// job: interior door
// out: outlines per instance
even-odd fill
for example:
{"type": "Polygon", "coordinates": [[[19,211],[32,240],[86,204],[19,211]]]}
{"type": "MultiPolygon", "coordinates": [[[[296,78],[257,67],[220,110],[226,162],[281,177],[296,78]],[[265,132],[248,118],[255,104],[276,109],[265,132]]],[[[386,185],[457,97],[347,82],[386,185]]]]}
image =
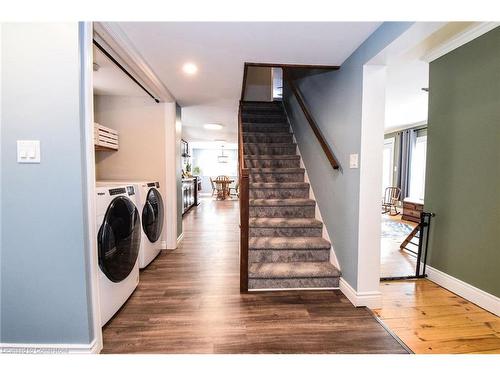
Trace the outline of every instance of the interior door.
{"type": "Polygon", "coordinates": [[[130,199],[124,196],[117,196],[111,203],[106,212],[103,223],[98,233],[98,247],[99,265],[104,274],[113,282],[119,282],[125,279],[131,272],[137,260],[140,244],[140,231],[139,214],[137,209],[130,199]]]}

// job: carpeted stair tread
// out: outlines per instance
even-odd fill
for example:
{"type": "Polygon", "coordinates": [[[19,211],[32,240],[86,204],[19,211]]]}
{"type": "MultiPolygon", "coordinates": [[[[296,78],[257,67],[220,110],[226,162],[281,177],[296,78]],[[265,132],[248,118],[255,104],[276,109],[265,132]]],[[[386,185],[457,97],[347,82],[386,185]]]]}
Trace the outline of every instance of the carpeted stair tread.
{"type": "Polygon", "coordinates": [[[249,267],[249,278],[258,279],[279,279],[302,278],[331,278],[340,276],[339,270],[330,263],[331,262],[294,262],[272,263],[252,263],[249,267]]]}
{"type": "Polygon", "coordinates": [[[315,206],[315,200],[309,199],[296,198],[292,199],[249,199],[249,205],[252,206],[309,206],[315,206]]]}
{"type": "Polygon", "coordinates": [[[256,183],[250,183],[249,188],[252,189],[300,189],[309,188],[309,183],[303,182],[260,182],[256,183]]]}
{"type": "Polygon", "coordinates": [[[259,249],[282,250],[321,250],[330,249],[331,245],[330,242],[320,237],[251,237],[249,240],[249,249],[259,249]]]}
{"type": "Polygon", "coordinates": [[[295,160],[299,160],[301,155],[257,155],[247,154],[243,156],[245,159],[266,160],[280,159],[295,160]]]}
{"type": "Polygon", "coordinates": [[[302,168],[265,168],[252,167],[248,168],[250,174],[255,173],[304,173],[306,169],[302,168]]]}
{"type": "Polygon", "coordinates": [[[314,218],[250,218],[249,222],[249,226],[255,228],[266,228],[270,227],[277,228],[322,228],[322,222],[314,218]]]}
{"type": "Polygon", "coordinates": [[[289,132],[276,132],[272,133],[264,132],[260,131],[262,132],[244,132],[244,135],[247,136],[278,136],[276,137],[283,136],[289,136],[293,134],[289,132]]]}

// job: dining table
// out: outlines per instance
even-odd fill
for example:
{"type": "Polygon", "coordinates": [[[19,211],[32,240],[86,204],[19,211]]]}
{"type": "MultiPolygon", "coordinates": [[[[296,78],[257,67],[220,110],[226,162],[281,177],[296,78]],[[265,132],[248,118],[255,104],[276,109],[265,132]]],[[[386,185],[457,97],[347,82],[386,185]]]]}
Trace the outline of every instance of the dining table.
{"type": "Polygon", "coordinates": [[[224,200],[229,196],[229,185],[235,181],[234,179],[224,178],[215,178],[217,179],[213,180],[217,187],[217,199],[224,200]]]}

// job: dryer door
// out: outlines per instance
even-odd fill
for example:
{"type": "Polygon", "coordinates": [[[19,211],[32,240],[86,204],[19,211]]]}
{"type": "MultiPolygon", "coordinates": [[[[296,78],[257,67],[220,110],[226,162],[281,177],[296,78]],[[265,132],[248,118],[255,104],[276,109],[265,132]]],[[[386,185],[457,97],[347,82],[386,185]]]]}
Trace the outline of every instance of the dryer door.
{"type": "Polygon", "coordinates": [[[148,191],[142,214],[142,225],[144,232],[149,240],[153,243],[157,241],[161,235],[163,224],[164,211],[162,198],[158,190],[154,188],[152,188],[148,191]]]}
{"type": "Polygon", "coordinates": [[[103,223],[98,234],[98,245],[99,265],[104,274],[113,282],[119,282],[125,279],[131,272],[136,262],[138,256],[140,244],[140,227],[139,214],[135,206],[130,199],[124,196],[119,196],[113,200],[109,206],[105,215],[103,223]]]}

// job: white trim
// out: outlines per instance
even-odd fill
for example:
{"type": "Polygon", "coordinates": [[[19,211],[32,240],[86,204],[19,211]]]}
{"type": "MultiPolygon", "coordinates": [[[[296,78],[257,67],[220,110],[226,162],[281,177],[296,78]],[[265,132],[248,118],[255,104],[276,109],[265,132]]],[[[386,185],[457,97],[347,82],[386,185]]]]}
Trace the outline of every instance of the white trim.
{"type": "Polygon", "coordinates": [[[433,49],[421,58],[423,61],[430,62],[435,60],[441,57],[459,47],[473,40],[499,26],[500,26],[500,22],[482,22],[472,26],[464,31],[459,33],[444,43],[433,49]]]}
{"type": "Polygon", "coordinates": [[[87,344],[46,344],[4,343],[0,343],[0,353],[7,354],[98,354],[102,348],[102,343],[100,343],[94,339],[91,343],[87,344]]]}
{"type": "Polygon", "coordinates": [[[380,201],[382,189],[383,163],[383,149],[385,109],[386,74],[386,65],[363,65],[362,80],[361,136],[360,149],[350,151],[359,153],[359,187],[357,263],[357,281],[356,286],[358,296],[367,292],[369,296],[380,288],[381,219],[380,210],[380,201]]]}
{"type": "Polygon", "coordinates": [[[162,101],[169,102],[175,101],[174,97],[165,86],[156,74],[140,54],[126,35],[116,22],[95,22],[94,27],[95,31],[100,40],[105,42],[112,51],[107,52],[113,52],[118,55],[120,62],[127,66],[142,82],[147,87],[157,95],[162,101]]]}
{"type": "Polygon", "coordinates": [[[177,230],[178,232],[177,219],[178,210],[177,203],[177,179],[176,175],[178,168],[177,147],[180,147],[180,140],[181,130],[176,119],[176,103],[164,103],[165,111],[165,149],[166,171],[164,184],[166,195],[164,199],[165,209],[165,216],[166,220],[164,238],[166,242],[165,248],[172,250],[177,248],[177,230]]]}
{"type": "Polygon", "coordinates": [[[182,241],[184,236],[184,232],[182,232],[177,238],[177,245],[178,247],[181,241],[182,241]]]}
{"type": "Polygon", "coordinates": [[[427,265],[426,268],[429,280],[430,280],[443,287],[488,311],[500,317],[500,298],[486,292],[465,282],[427,265]]]}
{"type": "Polygon", "coordinates": [[[83,132],[85,140],[84,159],[86,175],[84,176],[85,180],[87,197],[86,202],[86,219],[87,233],[88,235],[86,247],[89,251],[88,258],[88,272],[90,292],[90,299],[92,315],[92,321],[94,336],[93,346],[98,353],[103,347],[100,313],[99,286],[98,284],[99,272],[97,248],[95,186],[95,167],[93,105],[93,48],[92,44],[93,26],[91,22],[82,22],[79,24],[80,52],[80,60],[82,65],[80,67],[80,91],[81,96],[80,100],[83,132]]]}
{"type": "Polygon", "coordinates": [[[382,295],[380,291],[364,292],[357,292],[345,279],[341,277],[339,281],[339,288],[342,293],[349,299],[354,306],[358,307],[365,306],[371,309],[382,308],[382,295]]]}
{"type": "Polygon", "coordinates": [[[390,127],[384,128],[384,135],[390,134],[404,130],[417,127],[424,127],[428,125],[428,121],[427,120],[418,121],[418,122],[392,127],[390,127]]]}

